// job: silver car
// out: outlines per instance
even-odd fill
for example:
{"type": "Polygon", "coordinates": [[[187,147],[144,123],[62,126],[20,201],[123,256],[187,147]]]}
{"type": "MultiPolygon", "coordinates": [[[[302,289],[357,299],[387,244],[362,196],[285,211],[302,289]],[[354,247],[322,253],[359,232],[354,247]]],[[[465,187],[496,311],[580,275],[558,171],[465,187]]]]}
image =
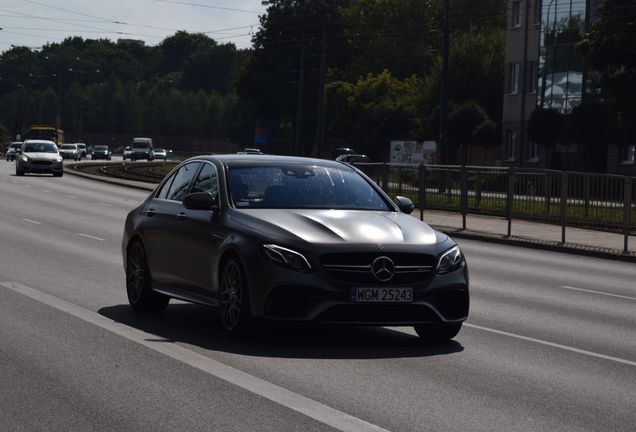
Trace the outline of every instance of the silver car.
{"type": "Polygon", "coordinates": [[[11,161],[15,160],[17,156],[19,156],[21,150],[22,142],[12,142],[10,146],[7,148],[6,153],[6,161],[11,161]]]}
{"type": "Polygon", "coordinates": [[[63,144],[59,149],[60,156],[64,159],[72,159],[76,161],[80,160],[81,156],[81,149],[75,144],[63,144]]]}
{"type": "Polygon", "coordinates": [[[27,140],[22,144],[21,155],[16,158],[16,175],[21,176],[27,173],[50,173],[58,177],[63,176],[63,160],[59,153],[57,146],[53,141],[43,140],[27,140]]]}

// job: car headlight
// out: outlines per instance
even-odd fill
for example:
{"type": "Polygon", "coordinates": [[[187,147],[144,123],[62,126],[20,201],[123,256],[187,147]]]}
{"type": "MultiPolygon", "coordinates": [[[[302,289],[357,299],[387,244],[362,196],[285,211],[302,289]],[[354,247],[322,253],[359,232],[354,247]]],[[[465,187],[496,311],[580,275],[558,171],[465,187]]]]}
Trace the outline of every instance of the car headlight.
{"type": "Polygon", "coordinates": [[[24,162],[28,162],[30,160],[28,156],[24,155],[21,155],[20,159],[24,162]]]}
{"type": "Polygon", "coordinates": [[[304,271],[308,271],[312,269],[307,259],[301,254],[295,251],[273,244],[265,244],[263,247],[263,252],[268,259],[274,262],[288,267],[295,270],[304,271]]]}
{"type": "Polygon", "coordinates": [[[459,247],[456,245],[447,251],[443,253],[438,262],[436,269],[436,273],[441,274],[449,273],[463,267],[465,263],[464,257],[459,247]]]}
{"type": "Polygon", "coordinates": [[[54,160],[58,163],[59,163],[63,162],[63,158],[60,156],[59,156],[54,160]]]}

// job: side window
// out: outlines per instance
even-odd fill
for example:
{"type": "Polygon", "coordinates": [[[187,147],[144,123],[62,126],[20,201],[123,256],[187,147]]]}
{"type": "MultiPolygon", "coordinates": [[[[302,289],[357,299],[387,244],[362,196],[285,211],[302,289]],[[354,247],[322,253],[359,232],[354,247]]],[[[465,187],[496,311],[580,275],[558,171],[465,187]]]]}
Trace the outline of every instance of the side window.
{"type": "Polygon", "coordinates": [[[167,195],[166,200],[182,201],[187,194],[188,188],[200,165],[200,162],[193,162],[182,166],[176,173],[173,180],[167,195]]]}
{"type": "Polygon", "coordinates": [[[201,170],[192,188],[192,192],[211,192],[213,196],[218,193],[218,181],[217,174],[215,166],[209,163],[206,163],[201,170]]]}
{"type": "Polygon", "coordinates": [[[169,191],[171,185],[175,177],[176,173],[175,173],[168,178],[157,192],[155,196],[155,198],[160,199],[167,199],[167,195],[169,191]]]}

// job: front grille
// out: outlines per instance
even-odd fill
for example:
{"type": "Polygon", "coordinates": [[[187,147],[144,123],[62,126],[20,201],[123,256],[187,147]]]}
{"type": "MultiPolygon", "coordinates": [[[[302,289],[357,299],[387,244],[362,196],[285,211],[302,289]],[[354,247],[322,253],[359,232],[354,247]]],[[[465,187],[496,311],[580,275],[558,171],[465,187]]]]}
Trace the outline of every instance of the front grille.
{"type": "Polygon", "coordinates": [[[374,252],[370,253],[337,253],[324,255],[321,259],[322,267],[329,276],[339,282],[349,284],[380,285],[389,285],[411,284],[424,282],[432,272],[435,260],[434,256],[426,254],[402,253],[391,253],[374,252]],[[382,281],[375,277],[372,271],[372,263],[379,257],[389,257],[395,266],[395,274],[388,280],[382,281]]]}
{"type": "Polygon", "coordinates": [[[32,165],[43,166],[48,166],[52,165],[52,161],[35,160],[31,162],[32,165]]]}

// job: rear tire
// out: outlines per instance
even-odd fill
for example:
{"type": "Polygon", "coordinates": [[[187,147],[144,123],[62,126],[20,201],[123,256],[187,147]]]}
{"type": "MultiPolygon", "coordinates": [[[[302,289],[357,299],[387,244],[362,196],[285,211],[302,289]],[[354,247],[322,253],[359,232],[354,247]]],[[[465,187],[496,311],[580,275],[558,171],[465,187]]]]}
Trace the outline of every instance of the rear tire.
{"type": "Polygon", "coordinates": [[[459,332],[463,324],[461,323],[449,323],[427,324],[423,324],[415,325],[414,328],[419,337],[426,342],[438,343],[447,341],[453,339],[459,332]]]}
{"type": "Polygon", "coordinates": [[[253,335],[253,316],[252,318],[249,297],[249,292],[245,275],[241,265],[235,257],[231,257],[225,261],[221,268],[219,289],[220,287],[219,312],[222,326],[227,333],[232,337],[247,337],[253,335]]]}
{"type": "Polygon", "coordinates": [[[141,312],[153,312],[158,313],[164,311],[169,302],[170,298],[152,290],[152,281],[147,262],[145,251],[141,244],[136,240],[129,249],[127,256],[126,277],[126,287],[129,303],[134,310],[141,312]]]}

